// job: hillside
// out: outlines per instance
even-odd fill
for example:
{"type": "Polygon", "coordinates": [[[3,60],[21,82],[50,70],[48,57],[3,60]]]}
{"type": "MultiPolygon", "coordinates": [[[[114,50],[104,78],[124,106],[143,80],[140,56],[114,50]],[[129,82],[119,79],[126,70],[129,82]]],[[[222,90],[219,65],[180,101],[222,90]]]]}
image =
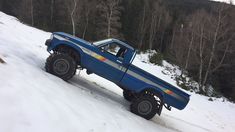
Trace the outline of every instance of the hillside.
{"type": "MultiPolygon", "coordinates": [[[[42,31],[32,27],[22,24],[15,18],[0,12],[0,56],[6,63],[4,64],[0,63],[0,131],[3,132],[73,132],[81,131],[90,132],[117,132],[121,131],[128,132],[142,132],[146,131],[151,132],[199,132],[209,131],[214,132],[233,132],[235,128],[235,116],[230,116],[235,114],[235,104],[229,102],[222,98],[216,99],[213,101],[208,101],[208,98],[191,92],[191,99],[187,107],[181,111],[174,109],[171,112],[164,109],[161,116],[155,116],[152,120],[148,121],[129,112],[129,102],[125,101],[121,95],[121,90],[114,84],[106,80],[95,75],[87,75],[82,71],[71,80],[66,82],[52,75],[45,72],[44,65],[46,58],[50,55],[46,51],[44,44],[45,40],[50,37],[51,33],[42,31]]],[[[176,82],[171,78],[171,74],[166,75],[162,72],[166,68],[153,65],[148,63],[147,54],[141,54],[134,60],[134,64],[144,69],[176,86],[176,82]]],[[[165,62],[164,66],[174,67],[165,62]]]]}

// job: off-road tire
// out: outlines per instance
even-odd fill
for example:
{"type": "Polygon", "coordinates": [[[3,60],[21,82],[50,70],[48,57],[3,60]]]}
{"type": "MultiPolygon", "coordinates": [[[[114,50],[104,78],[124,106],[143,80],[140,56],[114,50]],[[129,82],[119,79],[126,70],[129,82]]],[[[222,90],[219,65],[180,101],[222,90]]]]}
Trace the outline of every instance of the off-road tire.
{"type": "Polygon", "coordinates": [[[157,103],[154,97],[155,96],[148,95],[145,95],[141,96],[133,100],[132,105],[131,103],[130,108],[131,112],[144,118],[148,120],[154,117],[155,115],[158,111],[157,107],[158,107],[157,103]]]}
{"type": "Polygon", "coordinates": [[[75,75],[77,66],[76,62],[72,57],[67,54],[61,53],[54,53],[49,56],[46,61],[45,68],[47,72],[59,77],[64,80],[66,81],[70,79],[75,75]]]}
{"type": "Polygon", "coordinates": [[[126,101],[131,101],[135,98],[134,94],[127,90],[123,90],[123,95],[124,99],[128,100],[126,101]]]}

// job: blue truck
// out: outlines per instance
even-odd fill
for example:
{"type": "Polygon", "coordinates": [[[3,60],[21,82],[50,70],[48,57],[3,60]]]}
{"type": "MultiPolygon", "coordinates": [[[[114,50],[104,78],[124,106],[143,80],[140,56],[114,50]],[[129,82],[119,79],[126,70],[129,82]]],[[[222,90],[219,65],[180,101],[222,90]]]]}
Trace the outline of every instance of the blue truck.
{"type": "Polygon", "coordinates": [[[66,33],[60,32],[56,32],[51,35],[51,38],[46,41],[47,50],[50,54],[46,61],[45,66],[46,71],[52,74],[61,78],[66,81],[74,76],[78,68],[82,69],[86,69],[88,74],[94,73],[113,82],[120,87],[123,91],[123,95],[125,99],[131,102],[130,111],[146,119],[151,119],[156,114],[160,115],[163,107],[169,110],[173,107],[180,110],[184,109],[188,103],[190,95],[168,83],[145,71],[131,64],[136,56],[136,50],[125,42],[115,39],[107,39],[95,42],[92,43],[66,33]]]}

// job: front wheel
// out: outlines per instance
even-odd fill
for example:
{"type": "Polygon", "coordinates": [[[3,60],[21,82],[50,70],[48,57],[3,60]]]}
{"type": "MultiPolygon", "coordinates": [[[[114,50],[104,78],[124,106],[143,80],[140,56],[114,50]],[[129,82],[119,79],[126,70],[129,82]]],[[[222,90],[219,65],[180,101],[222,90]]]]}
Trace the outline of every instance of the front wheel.
{"type": "Polygon", "coordinates": [[[67,54],[61,54],[55,53],[53,54],[52,54],[47,58],[45,66],[46,71],[56,76],[57,76],[66,81],[73,77],[75,75],[76,71],[76,62],[72,57],[67,54]]]}
{"type": "Polygon", "coordinates": [[[154,97],[155,96],[147,95],[143,95],[145,96],[140,96],[140,97],[135,99],[132,103],[130,107],[131,112],[144,118],[148,120],[154,117],[155,115],[158,111],[158,106],[157,102],[154,97]]]}

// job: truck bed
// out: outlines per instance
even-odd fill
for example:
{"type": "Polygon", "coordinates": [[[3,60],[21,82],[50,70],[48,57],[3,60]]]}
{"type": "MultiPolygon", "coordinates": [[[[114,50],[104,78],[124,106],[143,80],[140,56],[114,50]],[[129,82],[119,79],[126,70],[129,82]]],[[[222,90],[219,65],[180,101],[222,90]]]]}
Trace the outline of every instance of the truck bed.
{"type": "Polygon", "coordinates": [[[153,88],[157,91],[161,93],[163,95],[164,103],[181,110],[182,109],[184,109],[187,104],[189,100],[190,95],[181,90],[176,87],[157,77],[131,64],[129,67],[129,68],[121,81],[121,84],[127,85],[122,87],[127,87],[134,91],[139,92],[147,88],[153,88]],[[129,85],[131,84],[132,86],[129,85]]]}

